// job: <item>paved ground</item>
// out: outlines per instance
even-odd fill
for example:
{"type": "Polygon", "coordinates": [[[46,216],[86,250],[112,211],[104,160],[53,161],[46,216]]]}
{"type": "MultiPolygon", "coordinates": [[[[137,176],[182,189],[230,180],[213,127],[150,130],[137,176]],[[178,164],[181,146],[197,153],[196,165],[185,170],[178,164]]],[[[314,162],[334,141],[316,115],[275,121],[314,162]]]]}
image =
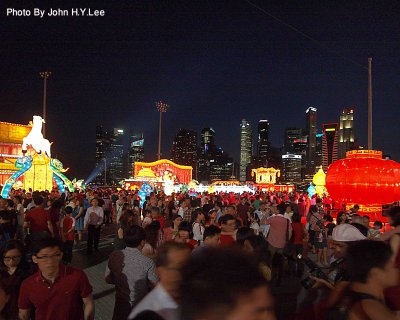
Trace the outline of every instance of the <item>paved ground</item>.
{"type": "Polygon", "coordinates": [[[93,287],[93,293],[96,309],[95,320],[108,320],[112,319],[114,304],[114,294],[115,290],[113,285],[107,284],[104,280],[104,275],[108,256],[113,250],[113,240],[115,236],[115,226],[105,226],[103,228],[99,245],[99,252],[88,256],[85,255],[86,251],[86,241],[83,241],[80,246],[76,247],[73,252],[73,257],[72,264],[73,266],[84,270],[88,276],[89,280],[93,287]]]}
{"type": "MultiPolygon", "coordinates": [[[[96,320],[111,320],[114,306],[114,286],[106,284],[104,280],[104,275],[108,256],[113,250],[113,240],[115,236],[115,226],[105,226],[102,230],[99,247],[100,251],[89,256],[85,256],[86,248],[86,241],[83,241],[82,244],[74,249],[72,265],[85,271],[93,287],[94,298],[96,307],[96,320]]],[[[289,319],[295,310],[297,294],[300,288],[300,279],[293,276],[286,275],[283,280],[280,286],[270,287],[275,299],[276,311],[279,319],[289,319]]]]}

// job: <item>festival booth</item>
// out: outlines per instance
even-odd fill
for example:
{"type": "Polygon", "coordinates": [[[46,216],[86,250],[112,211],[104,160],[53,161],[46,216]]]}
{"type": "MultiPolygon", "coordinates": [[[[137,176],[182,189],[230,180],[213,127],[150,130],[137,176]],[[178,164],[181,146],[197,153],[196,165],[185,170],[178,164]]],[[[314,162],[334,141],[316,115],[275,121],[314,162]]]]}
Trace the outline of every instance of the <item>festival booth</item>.
{"type": "Polygon", "coordinates": [[[276,184],[277,178],[280,177],[280,170],[272,167],[268,168],[261,167],[254,169],[252,169],[251,174],[253,178],[255,175],[255,180],[256,184],[254,185],[258,190],[266,192],[291,192],[295,191],[295,186],[292,184],[276,184]]]}
{"type": "Polygon", "coordinates": [[[326,187],[333,200],[341,204],[345,204],[348,211],[353,205],[358,204],[360,207],[359,213],[369,215],[371,221],[379,220],[385,222],[387,221],[386,217],[382,216],[382,205],[389,204],[400,200],[400,164],[392,160],[382,159],[382,152],[374,150],[355,150],[346,152],[346,158],[335,161],[330,166],[326,175],[326,187]]]}
{"type": "Polygon", "coordinates": [[[72,193],[74,190],[74,184],[63,174],[69,169],[64,169],[62,163],[57,159],[51,158],[51,154],[50,150],[51,144],[48,140],[43,138],[42,129],[42,125],[44,121],[40,116],[34,116],[32,123],[27,126],[5,123],[1,123],[0,127],[1,147],[3,152],[8,147],[8,154],[1,153],[5,162],[0,163],[0,167],[3,187],[1,193],[2,198],[8,198],[10,192],[13,187],[27,190],[31,189],[40,191],[53,189],[57,185],[61,192],[65,192],[66,186],[72,193]]]}

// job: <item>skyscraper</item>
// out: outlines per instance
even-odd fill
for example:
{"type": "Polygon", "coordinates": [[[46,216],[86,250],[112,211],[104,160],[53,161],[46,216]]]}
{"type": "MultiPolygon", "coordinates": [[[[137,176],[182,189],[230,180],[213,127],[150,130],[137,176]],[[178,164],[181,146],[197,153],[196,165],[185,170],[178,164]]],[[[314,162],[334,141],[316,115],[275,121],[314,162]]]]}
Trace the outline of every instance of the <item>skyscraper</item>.
{"type": "Polygon", "coordinates": [[[346,152],[355,149],[355,142],[354,119],[354,109],[351,107],[344,109],[341,114],[340,118],[338,135],[339,137],[339,151],[338,158],[346,158],[346,152]]]}
{"type": "Polygon", "coordinates": [[[210,152],[213,152],[215,148],[215,130],[212,128],[203,128],[201,134],[201,152],[202,154],[206,154],[210,152]]]}
{"type": "Polygon", "coordinates": [[[270,145],[269,138],[269,121],[267,120],[260,120],[258,124],[258,137],[257,146],[258,156],[261,160],[263,166],[267,166],[267,159],[270,145]]]}
{"type": "Polygon", "coordinates": [[[129,159],[129,163],[128,170],[129,176],[133,176],[134,163],[136,162],[140,162],[144,160],[144,140],[143,133],[141,132],[132,132],[130,135],[130,140],[129,159]]]}
{"type": "Polygon", "coordinates": [[[233,159],[231,158],[225,153],[224,152],[221,147],[217,147],[215,154],[215,156],[209,160],[210,162],[210,178],[209,178],[211,182],[219,180],[229,180],[233,173],[233,169],[234,163],[233,159]]]}
{"type": "Polygon", "coordinates": [[[283,169],[283,181],[293,183],[297,182],[301,182],[302,178],[302,155],[296,154],[292,154],[288,154],[282,155],[283,169]]]}
{"type": "MultiPolygon", "coordinates": [[[[308,136],[302,136],[298,139],[294,139],[293,142],[293,147],[292,151],[287,154],[301,155],[301,177],[302,181],[305,177],[306,171],[306,158],[308,147],[308,136]]],[[[286,162],[290,161],[294,158],[286,158],[286,162]]],[[[295,161],[298,161],[298,158],[295,158],[295,161]]],[[[284,159],[281,160],[285,161],[284,159]]]]}
{"type": "Polygon", "coordinates": [[[191,130],[184,129],[180,129],[176,135],[173,143],[171,155],[171,160],[178,164],[185,165],[189,165],[193,167],[193,176],[196,177],[197,151],[197,133],[191,130]]]}
{"type": "Polygon", "coordinates": [[[215,139],[215,130],[212,128],[204,128],[201,132],[201,136],[200,149],[198,153],[197,170],[197,175],[192,175],[200,181],[206,182],[210,181],[210,159],[214,159],[216,150],[215,139]]]}
{"type": "Polygon", "coordinates": [[[326,172],[330,164],[338,159],[338,123],[333,123],[329,124],[322,124],[323,129],[322,148],[322,164],[324,172],[326,172]]]}
{"type": "Polygon", "coordinates": [[[317,109],[313,107],[309,107],[306,111],[306,135],[308,136],[307,143],[308,141],[306,160],[306,178],[311,179],[315,171],[315,166],[316,138],[317,116],[317,109]]]}
{"type": "Polygon", "coordinates": [[[116,185],[125,178],[124,171],[125,156],[124,151],[124,141],[123,143],[124,129],[114,128],[113,132],[109,134],[111,138],[109,161],[109,179],[112,184],[116,185]]]}
{"type": "Polygon", "coordinates": [[[95,159],[96,167],[100,168],[97,175],[94,179],[94,183],[101,185],[105,185],[109,184],[109,170],[107,162],[107,157],[110,150],[111,141],[109,136],[106,130],[100,125],[96,125],[96,148],[95,159]]]}
{"type": "MultiPolygon", "coordinates": [[[[294,141],[297,141],[302,138],[302,131],[304,131],[300,128],[287,128],[285,129],[284,142],[284,153],[293,153],[294,151],[294,141]]],[[[308,140],[306,139],[305,139],[306,141],[308,140]]]]}
{"type": "Polygon", "coordinates": [[[246,170],[247,166],[251,163],[252,155],[252,130],[250,124],[244,119],[243,119],[240,125],[241,130],[240,139],[240,181],[245,183],[246,179],[246,170]]]}
{"type": "Polygon", "coordinates": [[[204,128],[201,133],[201,144],[200,149],[198,153],[197,169],[197,177],[194,175],[200,182],[209,182],[219,180],[227,180],[231,178],[232,174],[235,174],[234,169],[234,161],[224,152],[222,148],[217,146],[215,142],[215,133],[214,129],[210,128],[204,128]]]}
{"type": "Polygon", "coordinates": [[[322,146],[323,134],[321,133],[317,133],[316,136],[316,150],[315,165],[316,167],[320,167],[322,164],[322,146]]]}

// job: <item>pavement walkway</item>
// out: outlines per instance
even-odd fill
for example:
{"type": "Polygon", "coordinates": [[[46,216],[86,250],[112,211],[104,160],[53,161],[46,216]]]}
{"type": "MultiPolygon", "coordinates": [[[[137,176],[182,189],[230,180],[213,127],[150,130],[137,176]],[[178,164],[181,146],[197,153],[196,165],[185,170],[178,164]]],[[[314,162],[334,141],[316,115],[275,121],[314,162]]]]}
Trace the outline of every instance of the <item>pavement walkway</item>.
{"type": "MultiPolygon", "coordinates": [[[[96,311],[95,316],[95,320],[111,320],[113,312],[115,300],[114,296],[115,292],[114,286],[105,283],[104,276],[109,254],[114,250],[113,243],[115,235],[115,225],[110,225],[103,228],[99,245],[99,252],[93,254],[89,256],[85,255],[86,251],[86,241],[83,241],[81,245],[75,248],[73,252],[73,256],[72,265],[85,271],[93,288],[93,294],[95,302],[96,311]]],[[[270,287],[275,300],[275,308],[278,319],[287,319],[294,314],[296,307],[297,295],[301,287],[300,278],[287,275],[283,277],[281,285],[277,287],[270,287]]],[[[313,261],[316,257],[310,254],[309,256],[313,261]]]]}

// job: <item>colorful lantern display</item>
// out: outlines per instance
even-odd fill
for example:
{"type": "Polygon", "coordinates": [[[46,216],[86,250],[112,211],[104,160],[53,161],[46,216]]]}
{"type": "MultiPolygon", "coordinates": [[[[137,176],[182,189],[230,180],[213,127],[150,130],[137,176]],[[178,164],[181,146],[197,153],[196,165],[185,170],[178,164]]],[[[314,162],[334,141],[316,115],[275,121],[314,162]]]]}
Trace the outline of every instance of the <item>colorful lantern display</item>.
{"type": "Polygon", "coordinates": [[[333,200],[343,203],[350,204],[358,204],[367,207],[379,207],[383,204],[391,203],[400,200],[400,164],[391,160],[382,159],[382,152],[373,150],[354,150],[346,153],[346,158],[333,162],[329,168],[326,177],[326,187],[333,200]]]}
{"type": "Polygon", "coordinates": [[[317,173],[313,176],[313,183],[315,186],[315,191],[318,195],[318,196],[322,197],[324,193],[327,193],[327,191],[325,187],[326,183],[326,175],[323,170],[321,166],[317,173]]]}
{"type": "Polygon", "coordinates": [[[311,182],[307,190],[309,197],[311,197],[311,198],[316,194],[316,190],[314,185],[311,182]]]}

